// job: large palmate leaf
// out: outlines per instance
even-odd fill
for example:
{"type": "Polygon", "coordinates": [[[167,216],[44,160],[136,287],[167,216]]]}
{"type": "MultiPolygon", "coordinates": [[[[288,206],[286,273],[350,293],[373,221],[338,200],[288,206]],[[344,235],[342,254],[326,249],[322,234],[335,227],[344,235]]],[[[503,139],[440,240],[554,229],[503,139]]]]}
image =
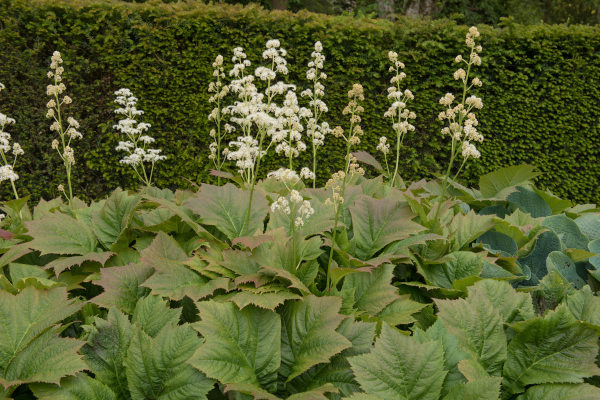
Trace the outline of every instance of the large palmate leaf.
{"type": "Polygon", "coordinates": [[[600,214],[594,213],[587,213],[577,218],[575,221],[580,230],[590,241],[593,240],[600,239],[600,214]]]}
{"type": "Polygon", "coordinates": [[[534,166],[523,164],[525,165],[512,166],[500,169],[480,177],[479,182],[479,187],[483,198],[504,200],[511,193],[516,190],[515,187],[529,182],[534,178],[539,175],[534,166]]]}
{"type": "Polygon", "coordinates": [[[381,335],[370,353],[356,356],[349,359],[356,378],[363,391],[380,399],[415,400],[438,400],[446,373],[444,369],[444,357],[441,342],[431,341],[420,343],[411,338],[384,324],[381,335]]]}
{"type": "Polygon", "coordinates": [[[418,270],[425,278],[430,283],[443,288],[452,288],[455,281],[471,277],[478,277],[482,271],[483,263],[483,259],[482,255],[467,251],[456,251],[449,254],[445,257],[449,260],[442,264],[420,264],[418,270]]]}
{"type": "Polygon", "coordinates": [[[392,198],[376,199],[370,197],[362,196],[349,208],[352,218],[352,223],[356,248],[356,256],[364,261],[371,258],[381,249],[392,242],[406,238],[410,235],[423,231],[424,227],[411,220],[416,216],[406,204],[392,198]]]}
{"type": "Polygon", "coordinates": [[[481,215],[475,214],[472,210],[465,214],[460,213],[454,216],[449,227],[451,238],[451,251],[459,251],[472,243],[476,239],[492,228],[493,228],[496,223],[493,216],[487,215],[481,215]]]}
{"type": "Polygon", "coordinates": [[[517,398],[517,400],[595,400],[600,399],[600,388],[587,384],[543,384],[530,387],[525,393],[517,398]]]}
{"type": "Polygon", "coordinates": [[[580,290],[568,296],[567,297],[565,303],[571,313],[577,320],[589,323],[593,325],[597,325],[600,329],[600,297],[594,295],[589,286],[585,286],[580,290]]]}
{"type": "Polygon", "coordinates": [[[337,329],[337,332],[341,334],[349,340],[352,345],[333,357],[330,362],[318,364],[289,382],[286,387],[295,393],[304,391],[308,389],[318,388],[328,384],[333,384],[339,391],[339,395],[331,395],[332,398],[337,399],[341,396],[347,396],[354,392],[359,391],[359,386],[355,379],[348,360],[349,357],[367,353],[371,350],[375,334],[376,324],[356,321],[351,318],[346,318],[337,329]]]}
{"type": "Polygon", "coordinates": [[[67,291],[61,287],[45,290],[37,290],[32,287],[26,287],[16,295],[0,290],[0,359],[0,384],[6,388],[23,383],[35,382],[58,383],[62,377],[75,374],[87,367],[77,352],[84,343],[77,340],[59,337],[60,327],[55,325],[81,308],[82,304],[67,299],[67,291]]]}
{"type": "Polygon", "coordinates": [[[200,372],[187,363],[200,345],[201,340],[190,325],[168,326],[164,328],[153,338],[141,330],[137,330],[133,333],[125,362],[128,385],[133,400],[145,400],[149,399],[164,400],[191,400],[206,399],[206,394],[212,389],[214,382],[208,379],[200,372]]]}
{"type": "Polygon", "coordinates": [[[282,338],[281,351],[281,366],[280,373],[289,381],[317,364],[327,362],[334,355],[351,346],[350,342],[341,334],[335,331],[345,317],[338,313],[342,302],[340,297],[317,297],[313,295],[309,295],[302,300],[288,301],[281,312],[282,338]]]}
{"type": "Polygon", "coordinates": [[[257,232],[263,232],[263,223],[268,211],[268,202],[262,193],[255,191],[253,195],[248,228],[246,230],[246,223],[247,211],[250,198],[250,192],[239,188],[228,182],[225,186],[216,186],[203,184],[195,197],[186,200],[185,205],[201,217],[201,223],[208,225],[213,225],[227,236],[230,240],[247,234],[251,235],[257,232]]]}
{"type": "Polygon", "coordinates": [[[556,233],[566,248],[570,248],[587,250],[587,245],[589,240],[581,231],[576,223],[571,219],[562,213],[561,215],[555,215],[545,218],[542,223],[542,226],[550,229],[556,233]]]}
{"type": "Polygon", "coordinates": [[[52,400],[116,400],[125,397],[117,397],[109,385],[106,385],[99,380],[91,377],[82,372],[73,377],[68,377],[61,380],[60,386],[47,384],[37,384],[29,385],[37,399],[52,400]]]}
{"type": "Polygon", "coordinates": [[[273,393],[277,388],[277,373],[281,360],[280,346],[281,342],[281,324],[279,316],[274,312],[249,306],[240,311],[233,303],[218,303],[214,301],[197,303],[201,321],[196,323],[195,327],[205,339],[190,361],[190,364],[204,373],[210,378],[216,379],[223,384],[250,384],[273,393]]]}
{"type": "Polygon", "coordinates": [[[115,307],[129,314],[133,313],[137,301],[148,294],[149,289],[141,286],[154,272],[152,267],[142,264],[130,264],[125,266],[119,267],[103,268],[100,272],[102,278],[94,283],[104,288],[104,292],[93,298],[91,301],[106,308],[115,307]]]}
{"type": "Polygon", "coordinates": [[[447,395],[442,398],[442,400],[498,400],[500,392],[501,381],[501,377],[483,377],[471,382],[460,383],[453,387],[447,395]]]}
{"type": "Polygon", "coordinates": [[[28,242],[28,246],[32,249],[40,251],[42,255],[47,254],[75,254],[84,255],[95,251],[97,246],[96,237],[88,226],[83,222],[64,214],[56,214],[51,217],[40,220],[26,222],[26,226],[28,230],[28,235],[32,236],[33,240],[28,242]]]}
{"type": "Polygon", "coordinates": [[[371,315],[376,315],[384,309],[388,305],[398,298],[395,287],[391,283],[394,267],[390,264],[386,264],[369,272],[359,272],[346,276],[342,286],[342,290],[354,290],[354,305],[358,310],[366,312],[371,315]]]}
{"type": "Polygon", "coordinates": [[[124,362],[134,329],[131,324],[127,316],[115,308],[110,308],[106,321],[96,317],[94,325],[90,327],[90,333],[88,339],[88,343],[81,349],[84,355],[90,371],[94,374],[97,380],[103,382],[114,391],[118,398],[129,398],[124,362]]]}
{"type": "Polygon", "coordinates": [[[107,261],[115,253],[109,252],[92,252],[84,255],[78,256],[61,257],[46,264],[45,269],[53,269],[56,276],[60,275],[64,270],[77,265],[78,266],[82,265],[85,262],[94,262],[99,263],[102,267],[107,261]]]}
{"type": "Polygon", "coordinates": [[[469,296],[479,294],[487,298],[499,313],[504,323],[508,324],[529,319],[534,317],[534,313],[533,302],[530,294],[516,291],[509,283],[490,279],[484,279],[469,287],[469,296]]]}
{"type": "Polygon", "coordinates": [[[141,260],[145,263],[152,266],[156,271],[143,285],[151,289],[153,294],[167,296],[174,300],[180,300],[186,295],[195,301],[212,294],[216,289],[229,289],[229,280],[225,278],[218,278],[210,280],[194,271],[183,263],[189,258],[179,244],[170,236],[160,231],[150,245],[141,252],[141,260]]]}
{"type": "Polygon", "coordinates": [[[437,341],[441,343],[444,351],[444,369],[448,372],[444,380],[442,391],[443,395],[447,394],[450,389],[458,384],[465,382],[465,378],[459,370],[459,361],[471,358],[469,354],[460,348],[457,337],[449,332],[445,327],[442,321],[438,318],[434,324],[425,331],[418,329],[414,330],[414,338],[420,343],[433,341],[437,341]]]}
{"type": "Polygon", "coordinates": [[[583,378],[600,374],[600,370],[595,363],[598,352],[598,337],[592,329],[576,321],[570,314],[565,307],[560,307],[555,311],[550,312],[543,317],[539,317],[514,324],[513,329],[517,332],[508,347],[508,357],[504,367],[505,388],[512,393],[521,393],[527,385],[560,382],[578,383],[583,382],[583,378]]]}
{"type": "Polygon", "coordinates": [[[148,336],[155,337],[164,327],[173,327],[177,325],[180,319],[181,313],[181,309],[176,309],[170,308],[167,301],[158,296],[148,296],[139,300],[136,305],[132,318],[132,323],[136,323],[148,336]]]}
{"type": "Polygon", "coordinates": [[[101,209],[92,213],[92,229],[100,241],[106,248],[110,248],[118,240],[121,235],[128,227],[133,217],[134,211],[140,200],[138,196],[129,195],[120,189],[116,189],[105,202],[101,209]]]}
{"type": "Polygon", "coordinates": [[[484,367],[490,375],[500,375],[507,353],[507,339],[504,331],[502,318],[499,312],[492,303],[482,291],[470,292],[468,299],[448,300],[437,300],[436,303],[439,309],[439,317],[443,322],[445,327],[456,336],[462,349],[467,352],[484,367]]]}
{"type": "Polygon", "coordinates": [[[553,271],[559,274],[562,278],[571,283],[574,287],[578,289],[584,286],[586,282],[585,278],[587,274],[586,270],[579,271],[575,263],[571,259],[570,257],[559,251],[553,251],[548,256],[546,260],[546,267],[549,273],[553,271]]]}

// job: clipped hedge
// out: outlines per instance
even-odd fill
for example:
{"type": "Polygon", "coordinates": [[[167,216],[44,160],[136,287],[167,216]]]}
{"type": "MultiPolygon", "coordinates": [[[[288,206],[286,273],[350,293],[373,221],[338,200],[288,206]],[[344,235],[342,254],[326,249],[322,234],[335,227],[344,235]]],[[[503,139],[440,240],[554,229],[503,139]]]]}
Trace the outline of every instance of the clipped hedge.
{"type": "MultiPolygon", "coordinates": [[[[314,41],[320,40],[325,47],[327,80],[326,88],[332,126],[347,123],[340,114],[347,101],[346,93],[353,82],[362,82],[367,92],[363,125],[366,135],[361,146],[374,154],[379,135],[391,135],[390,122],[381,116],[387,107],[387,51],[394,48],[406,64],[406,84],[417,96],[411,108],[417,112],[417,131],[410,135],[402,160],[402,176],[411,180],[441,172],[446,162],[448,142],[439,135],[439,96],[458,87],[452,79],[454,55],[463,52],[466,27],[447,20],[426,21],[405,19],[396,22],[328,16],[308,13],[268,12],[258,8],[224,5],[214,6],[192,1],[173,4],[140,4],[106,1],[5,0],[0,3],[0,79],[8,88],[0,94],[0,110],[18,121],[10,130],[27,153],[19,167],[21,191],[36,197],[56,196],[56,186],[63,181],[63,171],[50,147],[52,135],[45,117],[47,70],[53,49],[62,51],[68,92],[75,102],[69,109],[81,123],[84,139],[76,143],[75,185],[80,196],[98,198],[117,186],[134,187],[136,178],[118,162],[120,156],[114,150],[119,137],[114,133],[113,92],[120,87],[130,87],[140,99],[139,106],[146,111],[145,121],[152,124],[151,132],[169,159],[159,167],[156,177],[157,186],[184,187],[208,178],[208,84],[212,74],[211,62],[219,52],[229,57],[232,47],[242,45],[256,66],[267,38],[278,38],[289,52],[290,82],[304,83],[304,74],[314,41]]],[[[600,202],[600,27],[553,25],[526,26],[512,25],[499,28],[482,27],[483,65],[477,69],[485,85],[479,91],[486,105],[478,115],[486,140],[481,146],[482,160],[468,164],[463,178],[472,184],[478,176],[502,166],[529,162],[545,173],[537,182],[559,195],[580,202],[600,202]]],[[[335,141],[330,139],[323,150],[321,180],[341,165],[343,155],[335,141]]],[[[2,188],[2,197],[10,195],[6,183],[2,188]]]]}

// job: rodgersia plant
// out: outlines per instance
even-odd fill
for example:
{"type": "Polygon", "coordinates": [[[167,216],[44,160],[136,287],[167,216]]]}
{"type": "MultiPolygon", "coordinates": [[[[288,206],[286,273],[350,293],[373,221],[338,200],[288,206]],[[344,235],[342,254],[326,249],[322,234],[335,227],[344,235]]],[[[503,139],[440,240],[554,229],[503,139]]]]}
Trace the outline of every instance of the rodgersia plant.
{"type": "MultiPolygon", "coordinates": [[[[14,182],[19,179],[19,175],[15,173],[14,169],[18,156],[24,154],[24,152],[19,143],[10,144],[11,136],[5,129],[8,125],[15,124],[15,120],[0,112],[0,155],[4,164],[5,165],[0,166],[0,182],[8,180],[11,184],[15,198],[19,198],[17,190],[14,182]],[[7,161],[12,151],[13,158],[12,162],[7,161]]],[[[0,92],[6,87],[0,82],[0,92]]]]}
{"type": "Polygon", "coordinates": [[[82,134],[78,131],[79,123],[72,117],[66,117],[63,107],[72,103],[72,99],[67,95],[63,95],[67,89],[62,78],[64,70],[62,66],[63,61],[60,52],[56,51],[52,54],[50,70],[47,74],[48,78],[52,79],[54,83],[47,86],[47,95],[51,97],[47,104],[47,112],[46,117],[53,119],[50,129],[58,134],[59,138],[53,140],[51,146],[59,155],[65,167],[68,187],[68,195],[66,192],[63,185],[59,185],[59,190],[66,195],[70,204],[73,198],[72,181],[72,168],[75,163],[74,149],[70,146],[73,139],[82,139],[82,134]]]}
{"type": "Polygon", "coordinates": [[[116,97],[115,101],[120,107],[115,110],[116,114],[123,115],[126,117],[118,121],[118,124],[113,126],[113,128],[126,136],[129,140],[119,141],[116,151],[123,151],[127,153],[119,162],[131,166],[142,183],[147,186],[151,186],[155,163],[166,159],[166,156],[160,154],[162,149],[147,148],[149,145],[155,142],[155,139],[145,133],[151,126],[149,123],[139,122],[135,119],[144,113],[143,110],[136,109],[137,99],[130,90],[126,88],[122,88],[115,92],[116,97]]]}
{"type": "Polygon", "coordinates": [[[317,151],[319,147],[323,146],[325,137],[331,130],[328,123],[320,120],[324,113],[328,112],[328,108],[326,104],[323,100],[324,94],[324,86],[320,81],[327,79],[327,75],[323,71],[323,64],[326,57],[322,54],[323,48],[321,42],[317,41],[314,46],[314,50],[311,56],[312,58],[308,65],[309,69],[307,70],[306,77],[312,84],[312,88],[307,89],[302,92],[300,96],[309,98],[309,112],[306,119],[307,131],[307,137],[311,140],[312,148],[312,154],[313,188],[316,188],[317,159],[317,151]]]}
{"type": "MultiPolygon", "coordinates": [[[[388,99],[392,102],[384,116],[392,119],[392,127],[396,137],[395,150],[395,165],[394,172],[391,179],[391,185],[394,185],[398,173],[400,152],[403,140],[407,132],[416,130],[410,121],[416,119],[416,114],[407,108],[407,101],[415,99],[413,94],[409,89],[401,90],[401,82],[407,75],[402,71],[406,66],[398,60],[398,55],[395,51],[390,51],[387,56],[392,64],[388,69],[395,74],[390,80],[392,86],[388,88],[388,99]]],[[[387,159],[387,155],[389,152],[390,145],[386,143],[388,138],[382,137],[377,149],[383,153],[385,158],[386,166],[389,175],[389,169],[387,159]]]]}

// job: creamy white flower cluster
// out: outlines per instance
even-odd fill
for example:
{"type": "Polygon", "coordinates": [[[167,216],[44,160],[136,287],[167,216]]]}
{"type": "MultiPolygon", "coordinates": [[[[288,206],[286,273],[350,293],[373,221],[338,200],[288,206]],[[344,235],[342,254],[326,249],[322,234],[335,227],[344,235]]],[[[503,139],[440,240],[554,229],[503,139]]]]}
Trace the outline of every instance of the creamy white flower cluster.
{"type": "Polygon", "coordinates": [[[210,153],[209,157],[213,162],[216,168],[220,170],[224,161],[221,157],[222,152],[225,157],[229,149],[221,149],[221,142],[226,134],[234,131],[234,127],[228,124],[223,127],[223,116],[225,111],[222,107],[222,102],[229,92],[229,86],[223,83],[225,76],[223,64],[224,60],[222,55],[218,55],[212,65],[214,69],[212,74],[215,80],[210,82],[208,90],[211,94],[209,98],[209,103],[214,104],[214,108],[211,111],[208,117],[209,121],[214,121],[216,128],[210,130],[209,134],[213,141],[209,144],[210,153]]]}
{"type": "Polygon", "coordinates": [[[47,74],[48,78],[53,80],[53,84],[47,85],[47,95],[51,97],[47,104],[47,110],[46,117],[53,120],[50,130],[58,133],[60,141],[54,138],[51,145],[52,149],[56,150],[63,161],[67,169],[67,174],[70,175],[70,166],[75,163],[74,152],[71,146],[72,139],[79,139],[83,136],[78,130],[80,126],[77,120],[72,117],[66,118],[67,126],[65,130],[61,122],[65,120],[62,110],[63,107],[72,103],[72,99],[67,95],[62,96],[66,90],[66,86],[63,81],[62,75],[64,72],[63,61],[60,52],[55,50],[51,58],[50,70],[47,74]]]}
{"type": "Polygon", "coordinates": [[[128,165],[132,167],[138,176],[145,184],[150,185],[154,166],[155,163],[166,159],[166,155],[161,155],[161,149],[157,149],[147,148],[147,146],[155,142],[154,138],[146,134],[151,125],[148,123],[136,121],[136,117],[144,114],[143,110],[137,109],[136,105],[138,100],[128,88],[121,88],[115,92],[116,99],[114,100],[119,106],[115,111],[116,114],[125,116],[125,118],[120,120],[112,128],[126,136],[128,140],[120,141],[115,150],[119,151],[123,151],[127,153],[119,162],[128,165]],[[151,163],[151,168],[150,172],[146,171],[143,163],[151,163]]]}
{"type": "Polygon", "coordinates": [[[382,154],[386,155],[389,153],[390,149],[390,145],[387,141],[387,137],[386,136],[382,136],[381,138],[380,136],[379,142],[376,148],[376,150],[380,151],[382,154]]]}
{"type": "Polygon", "coordinates": [[[311,60],[308,64],[309,68],[306,73],[306,79],[314,86],[301,92],[301,97],[305,97],[309,99],[309,112],[306,117],[307,133],[312,142],[314,149],[324,145],[325,136],[331,132],[330,125],[326,122],[319,122],[323,114],[329,112],[326,104],[323,100],[325,93],[325,88],[321,81],[327,79],[327,74],[323,72],[325,57],[322,52],[324,48],[319,40],[314,44],[314,50],[311,54],[311,60]]]}
{"type": "MultiPolygon", "coordinates": [[[[5,129],[8,125],[15,124],[16,121],[2,113],[0,113],[0,154],[5,165],[0,166],[0,182],[7,180],[13,182],[19,179],[19,175],[14,172],[14,166],[19,155],[25,154],[19,143],[10,144],[11,136],[5,129]],[[12,152],[14,159],[12,163],[9,163],[7,157],[12,152]]],[[[0,92],[6,87],[0,82],[0,92]]]]}
{"type": "Polygon", "coordinates": [[[402,62],[398,60],[398,55],[395,51],[390,51],[387,56],[392,64],[388,69],[395,74],[390,80],[391,86],[387,89],[388,93],[387,97],[392,103],[384,115],[387,118],[391,118],[393,123],[392,127],[397,134],[402,135],[410,131],[414,131],[415,127],[408,121],[416,119],[416,114],[407,108],[407,102],[414,99],[413,93],[408,89],[402,90],[400,86],[401,82],[407,75],[401,70],[406,67],[402,62]]]}
{"type": "Polygon", "coordinates": [[[342,112],[343,115],[350,115],[350,128],[347,134],[344,133],[344,129],[340,126],[336,126],[332,131],[332,134],[336,137],[342,138],[351,146],[360,144],[360,138],[364,133],[360,124],[361,120],[360,114],[365,110],[359,103],[364,100],[364,90],[362,85],[355,83],[352,88],[348,93],[349,102],[342,112]]]}
{"type": "Polygon", "coordinates": [[[271,204],[271,211],[273,212],[280,211],[289,216],[293,219],[295,227],[302,227],[308,219],[315,213],[310,201],[304,199],[300,193],[296,190],[290,190],[289,198],[282,196],[278,197],[276,201],[271,204]]]}
{"type": "Polygon", "coordinates": [[[275,153],[286,155],[292,168],[292,160],[308,147],[302,139],[303,126],[301,120],[309,115],[311,111],[299,105],[295,86],[276,79],[281,75],[287,75],[288,71],[286,58],[287,52],[282,47],[278,39],[267,41],[265,50],[262,55],[267,65],[257,67],[252,75],[247,72],[251,64],[242,48],[238,47],[233,50],[232,61],[235,65],[228,74],[234,78],[229,85],[229,90],[236,98],[235,102],[222,110],[224,115],[229,115],[229,124],[225,125],[225,132],[239,131],[237,139],[229,143],[229,150],[223,152],[228,159],[234,161],[242,177],[249,182],[255,178],[255,167],[260,158],[264,156],[270,147],[274,145],[275,153]],[[277,103],[276,96],[284,95],[283,103],[277,103]],[[258,85],[265,87],[263,91],[259,91],[258,85]]]}
{"type": "Polygon", "coordinates": [[[446,107],[445,111],[440,112],[437,118],[448,123],[441,131],[442,135],[449,135],[454,143],[458,144],[457,148],[465,159],[471,158],[479,158],[480,154],[473,142],[482,142],[484,138],[477,130],[478,122],[474,111],[483,108],[483,103],[480,97],[473,95],[467,97],[466,95],[472,87],[482,87],[482,82],[479,78],[475,77],[469,81],[472,66],[477,66],[481,65],[481,59],[478,53],[482,51],[481,45],[477,45],[475,39],[481,35],[476,27],[472,26],[468,31],[465,42],[470,51],[468,59],[464,59],[462,55],[458,55],[455,59],[455,63],[464,63],[466,70],[462,68],[457,69],[454,74],[454,79],[461,81],[463,88],[462,102],[455,103],[455,97],[452,93],[448,93],[439,100],[440,104],[446,107]]]}

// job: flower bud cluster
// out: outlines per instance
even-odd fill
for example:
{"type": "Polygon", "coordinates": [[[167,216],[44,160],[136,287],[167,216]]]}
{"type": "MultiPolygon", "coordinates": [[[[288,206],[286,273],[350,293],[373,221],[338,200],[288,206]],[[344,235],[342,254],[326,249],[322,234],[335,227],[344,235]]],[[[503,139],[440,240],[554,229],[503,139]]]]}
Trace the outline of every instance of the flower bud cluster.
{"type": "Polygon", "coordinates": [[[281,196],[271,205],[271,211],[273,212],[280,211],[289,216],[293,219],[295,228],[303,226],[308,219],[314,214],[314,210],[309,200],[304,200],[301,194],[296,190],[290,190],[289,198],[281,196]]]}

